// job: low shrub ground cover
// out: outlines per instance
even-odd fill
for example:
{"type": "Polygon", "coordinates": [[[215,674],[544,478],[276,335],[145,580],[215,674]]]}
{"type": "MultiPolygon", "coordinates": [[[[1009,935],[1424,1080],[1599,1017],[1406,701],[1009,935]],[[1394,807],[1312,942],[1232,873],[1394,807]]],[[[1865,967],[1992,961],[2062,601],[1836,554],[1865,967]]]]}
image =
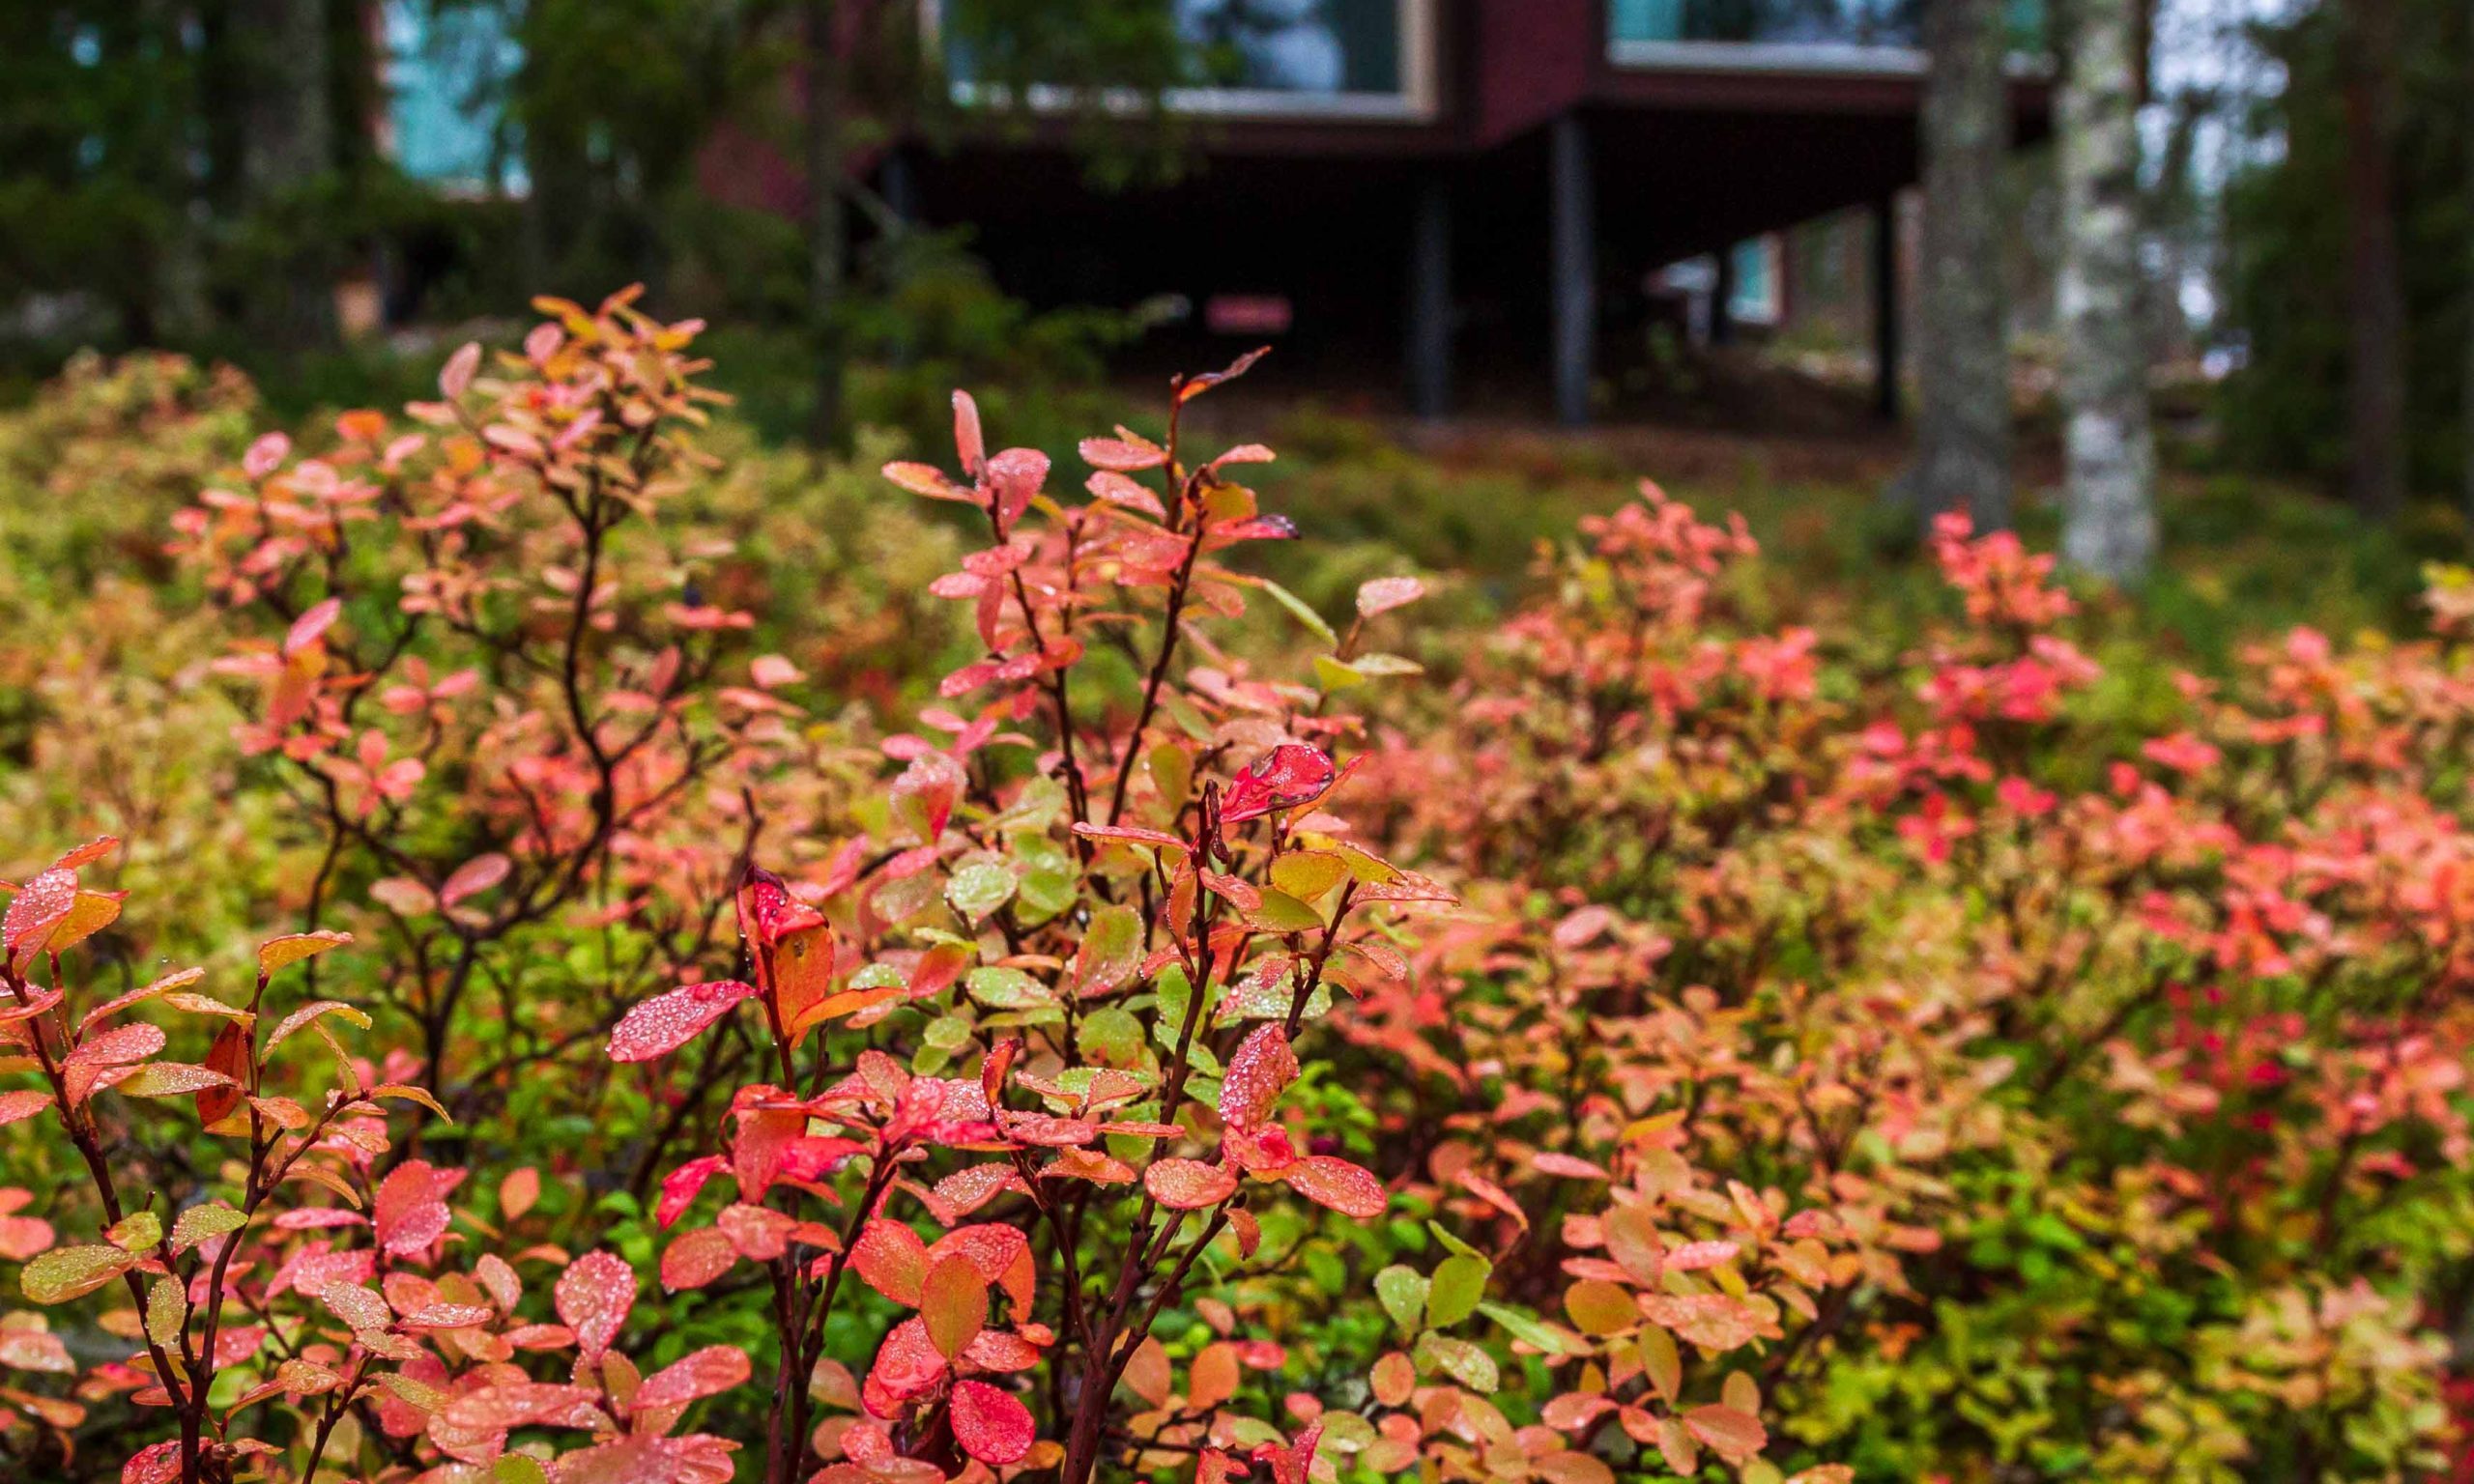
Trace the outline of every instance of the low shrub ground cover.
{"type": "Polygon", "coordinates": [[[814,471],[751,449],[708,385],[696,336],[620,296],[592,308],[552,300],[520,346],[456,352],[428,401],[271,432],[245,385],[170,360],[81,365],[0,436],[20,525],[6,533],[9,899],[0,930],[0,1460],[23,1478],[612,1484],[1376,1480],[2411,1479],[2449,1468],[2473,1252],[2464,1109],[2474,893],[2463,747],[2474,721],[2474,581],[2437,574],[2423,639],[2263,637],[2207,674],[2179,674],[2018,540],[1944,523],[1894,623],[1808,624],[1740,520],[1711,522],[1654,489],[1583,519],[1504,612],[1365,548],[1291,591],[1269,447],[1194,438],[1197,398],[1224,423],[1253,358],[1187,379],[1059,469],[954,396],[952,452],[814,471]]]}

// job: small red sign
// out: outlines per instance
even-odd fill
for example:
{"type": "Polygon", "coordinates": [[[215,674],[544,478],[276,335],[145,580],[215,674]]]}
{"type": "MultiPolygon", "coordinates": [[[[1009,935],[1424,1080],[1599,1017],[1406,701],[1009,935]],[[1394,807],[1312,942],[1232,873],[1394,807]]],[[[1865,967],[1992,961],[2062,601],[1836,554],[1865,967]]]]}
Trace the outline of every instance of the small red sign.
{"type": "Polygon", "coordinates": [[[1281,335],[1289,331],[1293,321],[1293,304],[1287,297],[1273,295],[1214,295],[1205,301],[1205,321],[1208,330],[1214,334],[1254,336],[1281,335]]]}

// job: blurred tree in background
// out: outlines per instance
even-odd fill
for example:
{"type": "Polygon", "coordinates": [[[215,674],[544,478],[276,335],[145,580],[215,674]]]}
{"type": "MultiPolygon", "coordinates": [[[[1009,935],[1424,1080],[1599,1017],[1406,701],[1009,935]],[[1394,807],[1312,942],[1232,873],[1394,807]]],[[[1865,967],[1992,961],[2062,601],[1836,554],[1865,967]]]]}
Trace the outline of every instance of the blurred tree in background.
{"type": "Polygon", "coordinates": [[[2378,0],[2390,23],[2348,39],[2346,22],[2360,8],[2323,0],[2280,22],[2256,28],[2256,41],[2283,70],[2287,85],[2261,99],[2247,128],[2271,146],[2229,185],[2226,232],[2229,325],[2246,350],[2245,362],[2227,382],[2222,407],[2229,452],[2250,466],[2306,473],[2370,501],[2389,499],[2391,488],[2424,496],[2460,490],[2469,450],[2463,413],[2468,392],[2467,344],[2474,333],[2474,278],[2466,271],[2474,220],[2465,182],[2474,165],[2468,123],[2469,11],[2456,0],[2378,0]],[[2384,169],[2395,253],[2387,283],[2367,282],[2354,239],[2374,208],[2365,192],[2384,169]],[[2394,117],[2347,122],[2346,93],[2365,64],[2390,73],[2394,117]],[[2364,356],[2395,356],[2397,414],[2354,408],[2355,397],[2387,397],[2384,366],[2373,364],[2374,385],[2363,387],[2357,366],[2364,356]],[[2376,159],[2362,160],[2366,126],[2386,144],[2376,159]],[[2394,317],[2373,291],[2393,287],[2398,300],[2394,317]],[[2364,314],[2374,341],[2363,347],[2364,314]]]}
{"type": "MultiPolygon", "coordinates": [[[[0,367],[43,375],[74,347],[169,346],[233,359],[272,381],[337,375],[347,330],[517,313],[544,287],[589,296],[643,280],[669,309],[808,343],[807,409],[784,419],[828,441],[843,424],[842,364],[872,354],[945,375],[976,372],[983,349],[966,337],[998,323],[1022,335],[959,236],[915,231],[875,187],[897,137],[937,146],[964,126],[937,50],[968,56],[971,128],[1029,128],[1032,81],[1066,84],[1040,115],[1072,130],[1088,171],[1104,183],[1163,179],[1183,168],[1182,133],[1151,103],[1189,61],[1165,0],[1093,0],[1065,27],[1037,0],[973,0],[950,6],[933,46],[913,5],[883,0],[29,0],[0,13],[0,367]],[[399,160],[389,74],[419,68],[441,125],[480,147],[446,188],[431,161],[399,160]],[[718,199],[704,175],[733,150],[782,162],[805,206],[789,213],[718,199]],[[897,328],[878,310],[896,303],[931,306],[897,328]],[[956,310],[956,296],[988,298],[988,310],[956,310]]],[[[1101,317],[1062,316],[1036,337],[1073,365],[1112,333],[1101,317]]],[[[346,370],[330,391],[367,396],[346,370]]]]}

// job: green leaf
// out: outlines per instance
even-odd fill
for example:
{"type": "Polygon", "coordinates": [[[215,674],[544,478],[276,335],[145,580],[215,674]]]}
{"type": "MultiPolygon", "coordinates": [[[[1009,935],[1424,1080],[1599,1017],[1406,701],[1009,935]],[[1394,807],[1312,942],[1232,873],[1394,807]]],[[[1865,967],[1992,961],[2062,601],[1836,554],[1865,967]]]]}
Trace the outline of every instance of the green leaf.
{"type": "Polygon", "coordinates": [[[1338,648],[1338,637],[1326,620],[1303,600],[1277,583],[1263,578],[1259,586],[1303,624],[1306,628],[1326,644],[1338,648]]]}
{"type": "Polygon", "coordinates": [[[141,1253],[155,1247],[162,1241],[163,1229],[159,1217],[151,1210],[141,1210],[128,1214],[104,1233],[106,1241],[127,1251],[141,1253]]]}
{"type": "Polygon", "coordinates": [[[1351,668],[1362,676],[1411,676],[1424,673],[1424,666],[1403,656],[1386,653],[1374,652],[1358,655],[1350,662],[1351,668]]]}
{"type": "Polygon", "coordinates": [[[1492,1267],[1483,1257],[1461,1255],[1450,1258],[1435,1269],[1426,1301],[1427,1324],[1436,1328],[1448,1327],[1472,1314],[1483,1297],[1492,1267]]]}
{"type": "Polygon", "coordinates": [[[1192,755],[1184,748],[1172,742],[1165,742],[1152,747],[1146,756],[1155,785],[1163,799],[1172,806],[1182,806],[1192,787],[1194,764],[1192,755]]]}
{"type": "Polygon", "coordinates": [[[1309,932],[1318,930],[1324,927],[1323,919],[1312,907],[1284,892],[1276,889],[1262,891],[1260,906],[1246,915],[1249,925],[1260,930],[1275,933],[1309,932]]]}
{"type": "Polygon", "coordinates": [[[1426,1277],[1402,1265],[1392,1265],[1375,1274],[1374,1287],[1379,1300],[1387,1313],[1404,1333],[1417,1328],[1427,1300],[1431,1285],[1426,1277]]]}
{"type": "Polygon", "coordinates": [[[958,914],[974,924],[986,919],[1013,897],[1017,883],[1012,870],[1004,865],[992,862],[982,862],[965,866],[954,872],[946,887],[946,899],[958,914]]]}
{"type": "Polygon", "coordinates": [[[129,1098],[163,1098],[195,1094],[212,1089],[238,1086],[233,1077],[208,1068],[189,1064],[158,1062],[144,1065],[113,1085],[113,1091],[129,1098]]]}
{"type": "Polygon", "coordinates": [[[220,1202],[188,1207],[177,1215],[171,1232],[171,1245],[176,1253],[187,1251],[213,1237],[241,1229],[246,1224],[246,1217],[237,1209],[220,1202]]]}
{"type": "Polygon", "coordinates": [[[1075,993],[1079,998],[1105,994],[1130,982],[1142,960],[1142,921],[1131,907],[1113,904],[1095,912],[1076,957],[1075,993]]]}
{"type": "Polygon", "coordinates": [[[158,1278],[149,1289],[144,1320],[145,1332],[155,1342],[168,1351],[177,1351],[179,1337],[187,1316],[186,1285],[176,1278],[158,1278]]]}
{"type": "MultiPolygon", "coordinates": [[[[372,1022],[366,1013],[349,1005],[334,1001],[315,1001],[297,1009],[280,1022],[265,1043],[264,1052],[269,1053],[305,1026],[315,1025],[328,1015],[339,1016],[363,1031],[370,1028],[372,1022]]],[[[340,1058],[344,1053],[330,1038],[330,1044],[340,1058]]]]}
{"type": "Polygon", "coordinates": [[[981,967],[970,972],[965,981],[969,996],[992,1009],[1003,1011],[1023,1011],[1054,1005],[1055,997],[1052,991],[1023,971],[1000,967],[981,967]]]}
{"type": "Polygon", "coordinates": [[[1488,1353],[1474,1343],[1429,1331],[1420,1337],[1415,1347],[1414,1357],[1422,1370],[1439,1370],[1481,1394],[1490,1394],[1497,1388],[1500,1379],[1496,1362],[1488,1353]]]}
{"type": "Polygon", "coordinates": [[[1568,1350],[1568,1342],[1534,1316],[1522,1310],[1497,1303],[1480,1303],[1476,1310],[1491,1319],[1515,1338],[1534,1346],[1551,1356],[1566,1354],[1568,1350]]]}
{"type": "Polygon", "coordinates": [[[1120,1008],[1108,1005],[1091,1013],[1083,1018],[1078,1032],[1078,1050],[1085,1060],[1111,1067],[1130,1068],[1138,1065],[1141,1059],[1142,1026],[1135,1015],[1120,1008]]]}
{"type": "Polygon", "coordinates": [[[62,1303],[94,1292],[115,1280],[137,1262],[136,1255],[110,1244],[90,1244],[57,1248],[39,1255],[22,1270],[20,1283],[22,1294],[31,1302],[42,1305],[62,1303]]]}
{"type": "Polygon", "coordinates": [[[1368,677],[1349,665],[1329,656],[1319,655],[1313,658],[1312,669],[1317,686],[1325,693],[1335,695],[1366,683],[1368,677]]]}

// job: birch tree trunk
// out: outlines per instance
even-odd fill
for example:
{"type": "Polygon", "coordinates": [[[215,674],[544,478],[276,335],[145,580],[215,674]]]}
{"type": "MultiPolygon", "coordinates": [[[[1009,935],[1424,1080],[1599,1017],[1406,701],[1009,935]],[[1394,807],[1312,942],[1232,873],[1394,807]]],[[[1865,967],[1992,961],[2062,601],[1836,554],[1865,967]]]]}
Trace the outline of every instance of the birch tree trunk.
{"type": "Polygon", "coordinates": [[[1980,529],[2007,528],[2011,521],[2009,385],[2000,226],[1999,174],[2010,135],[2003,71],[2006,45],[2000,0],[1927,0],[1924,18],[1928,62],[1923,93],[1924,217],[1919,283],[1917,506],[1924,520],[1953,508],[1969,509],[1980,529]]]}
{"type": "Polygon", "coordinates": [[[2064,556],[2072,563],[2114,582],[2135,582],[2144,576],[2156,549],[2155,469],[2140,282],[2133,0],[2071,0],[2072,32],[2058,106],[2059,151],[2064,213],[2062,257],[2057,292],[2065,357],[2061,387],[2066,415],[2064,556]]]}

